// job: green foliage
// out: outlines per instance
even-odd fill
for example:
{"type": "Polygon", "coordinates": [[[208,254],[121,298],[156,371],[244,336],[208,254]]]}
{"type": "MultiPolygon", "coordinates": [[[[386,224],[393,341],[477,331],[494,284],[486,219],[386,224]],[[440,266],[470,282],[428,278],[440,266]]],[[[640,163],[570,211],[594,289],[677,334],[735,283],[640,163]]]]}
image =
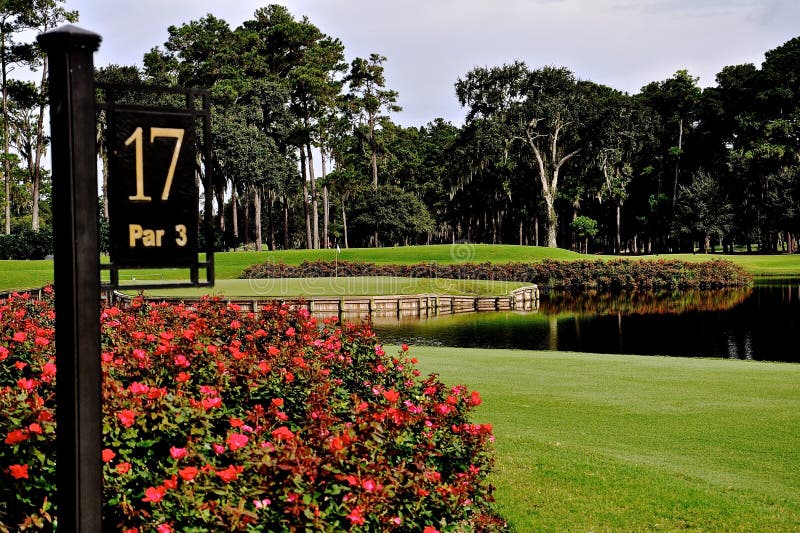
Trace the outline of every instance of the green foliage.
{"type": "Polygon", "coordinates": [[[46,228],[35,231],[28,228],[23,228],[17,232],[9,235],[0,235],[0,259],[24,259],[28,260],[35,259],[43,259],[48,255],[52,255],[53,251],[53,235],[50,229],[46,228]]]}
{"type": "MultiPolygon", "coordinates": [[[[490,425],[471,422],[470,415],[481,402],[479,394],[461,386],[448,387],[434,375],[423,379],[405,348],[387,355],[368,326],[355,326],[326,319],[321,324],[306,311],[271,305],[256,313],[244,313],[235,306],[207,299],[193,306],[148,304],[137,298],[128,308],[109,307],[102,310],[104,530],[135,531],[424,531],[501,531],[504,523],[491,512],[492,488],[486,481],[492,462],[490,425]]],[[[5,506],[0,514],[0,529],[52,527],[54,486],[55,406],[55,358],[52,302],[14,295],[0,302],[0,404],[5,415],[0,420],[0,500],[5,506]]]]}
{"type": "Polygon", "coordinates": [[[581,239],[594,238],[598,232],[597,221],[587,216],[579,216],[570,222],[570,228],[575,232],[577,237],[581,239]]]}

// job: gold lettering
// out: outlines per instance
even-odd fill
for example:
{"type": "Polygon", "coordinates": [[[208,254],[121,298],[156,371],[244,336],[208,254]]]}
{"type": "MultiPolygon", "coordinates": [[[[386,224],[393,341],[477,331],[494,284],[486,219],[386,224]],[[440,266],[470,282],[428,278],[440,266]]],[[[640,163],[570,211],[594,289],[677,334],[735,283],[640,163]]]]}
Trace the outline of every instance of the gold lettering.
{"type": "Polygon", "coordinates": [[[125,145],[128,146],[132,143],[135,143],[135,163],[136,195],[128,197],[133,201],[149,201],[153,198],[144,195],[143,168],[142,127],[137,127],[133,134],[125,141],[125,145]]]}
{"type": "Polygon", "coordinates": [[[143,229],[141,225],[135,224],[129,224],[129,246],[133,249],[136,245],[136,241],[141,238],[143,233],[143,229]]]}
{"type": "Polygon", "coordinates": [[[129,224],[129,245],[131,248],[135,248],[139,240],[141,240],[141,245],[145,247],[162,247],[162,239],[165,234],[166,230],[160,229],[153,230],[144,228],[138,224],[129,224]]]}
{"type": "Polygon", "coordinates": [[[185,130],[177,128],[170,128],[152,127],[150,142],[152,143],[156,137],[170,137],[176,139],[176,143],[168,172],[167,177],[161,197],[162,201],[168,199],[178,159],[185,130]]]}
{"type": "Polygon", "coordinates": [[[186,245],[188,241],[187,230],[185,225],[180,224],[175,226],[176,231],[178,232],[178,236],[175,240],[177,245],[182,247],[186,245]]]}

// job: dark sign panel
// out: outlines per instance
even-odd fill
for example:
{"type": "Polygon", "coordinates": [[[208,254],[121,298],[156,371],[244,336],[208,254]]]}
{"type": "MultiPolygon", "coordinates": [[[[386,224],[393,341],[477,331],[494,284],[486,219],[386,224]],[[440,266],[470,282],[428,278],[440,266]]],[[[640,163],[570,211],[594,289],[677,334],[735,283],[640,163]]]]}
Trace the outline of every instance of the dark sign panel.
{"type": "Polygon", "coordinates": [[[196,263],[198,254],[199,194],[195,170],[196,166],[195,119],[193,115],[187,114],[116,109],[110,118],[113,132],[109,139],[110,170],[109,189],[109,211],[111,238],[111,262],[118,267],[148,267],[190,266],[196,263]]]}

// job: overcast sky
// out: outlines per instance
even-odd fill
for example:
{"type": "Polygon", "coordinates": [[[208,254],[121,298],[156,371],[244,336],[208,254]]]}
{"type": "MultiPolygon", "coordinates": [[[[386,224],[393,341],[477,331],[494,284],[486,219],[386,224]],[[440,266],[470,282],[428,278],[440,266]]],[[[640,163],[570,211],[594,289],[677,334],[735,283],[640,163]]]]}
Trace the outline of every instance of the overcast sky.
{"type": "MultiPolygon", "coordinates": [[[[454,82],[475,66],[494,66],[520,59],[533,68],[549,65],[566,66],[579,77],[635,94],[648,82],[664,80],[681,68],[700,78],[700,86],[713,86],[716,73],[726,65],[753,63],[760,66],[764,52],[800,35],[800,0],[393,0],[288,0],[272,2],[283,4],[298,18],[304,15],[322,31],[343,41],[347,61],[376,52],[386,56],[387,87],[399,91],[399,104],[405,109],[393,119],[404,126],[423,125],[439,116],[461,125],[464,114],[454,95],[454,82]]],[[[143,54],[166,40],[168,26],[184,23],[211,13],[235,27],[269,1],[230,0],[67,0],[66,7],[80,11],[80,26],[104,37],[95,64],[141,64],[143,54]]]]}

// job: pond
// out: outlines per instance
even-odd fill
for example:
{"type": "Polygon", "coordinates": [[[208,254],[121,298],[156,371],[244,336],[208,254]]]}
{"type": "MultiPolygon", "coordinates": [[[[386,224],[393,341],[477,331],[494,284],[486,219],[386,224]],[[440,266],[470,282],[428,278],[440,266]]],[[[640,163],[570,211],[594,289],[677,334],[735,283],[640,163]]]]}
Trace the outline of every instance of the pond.
{"type": "Polygon", "coordinates": [[[742,359],[800,362],[800,280],[760,280],[753,288],[669,293],[650,293],[614,295],[602,294],[553,294],[543,296],[537,311],[525,313],[507,312],[468,313],[419,319],[393,320],[375,320],[375,330],[383,342],[443,346],[545,350],[742,359]]]}

